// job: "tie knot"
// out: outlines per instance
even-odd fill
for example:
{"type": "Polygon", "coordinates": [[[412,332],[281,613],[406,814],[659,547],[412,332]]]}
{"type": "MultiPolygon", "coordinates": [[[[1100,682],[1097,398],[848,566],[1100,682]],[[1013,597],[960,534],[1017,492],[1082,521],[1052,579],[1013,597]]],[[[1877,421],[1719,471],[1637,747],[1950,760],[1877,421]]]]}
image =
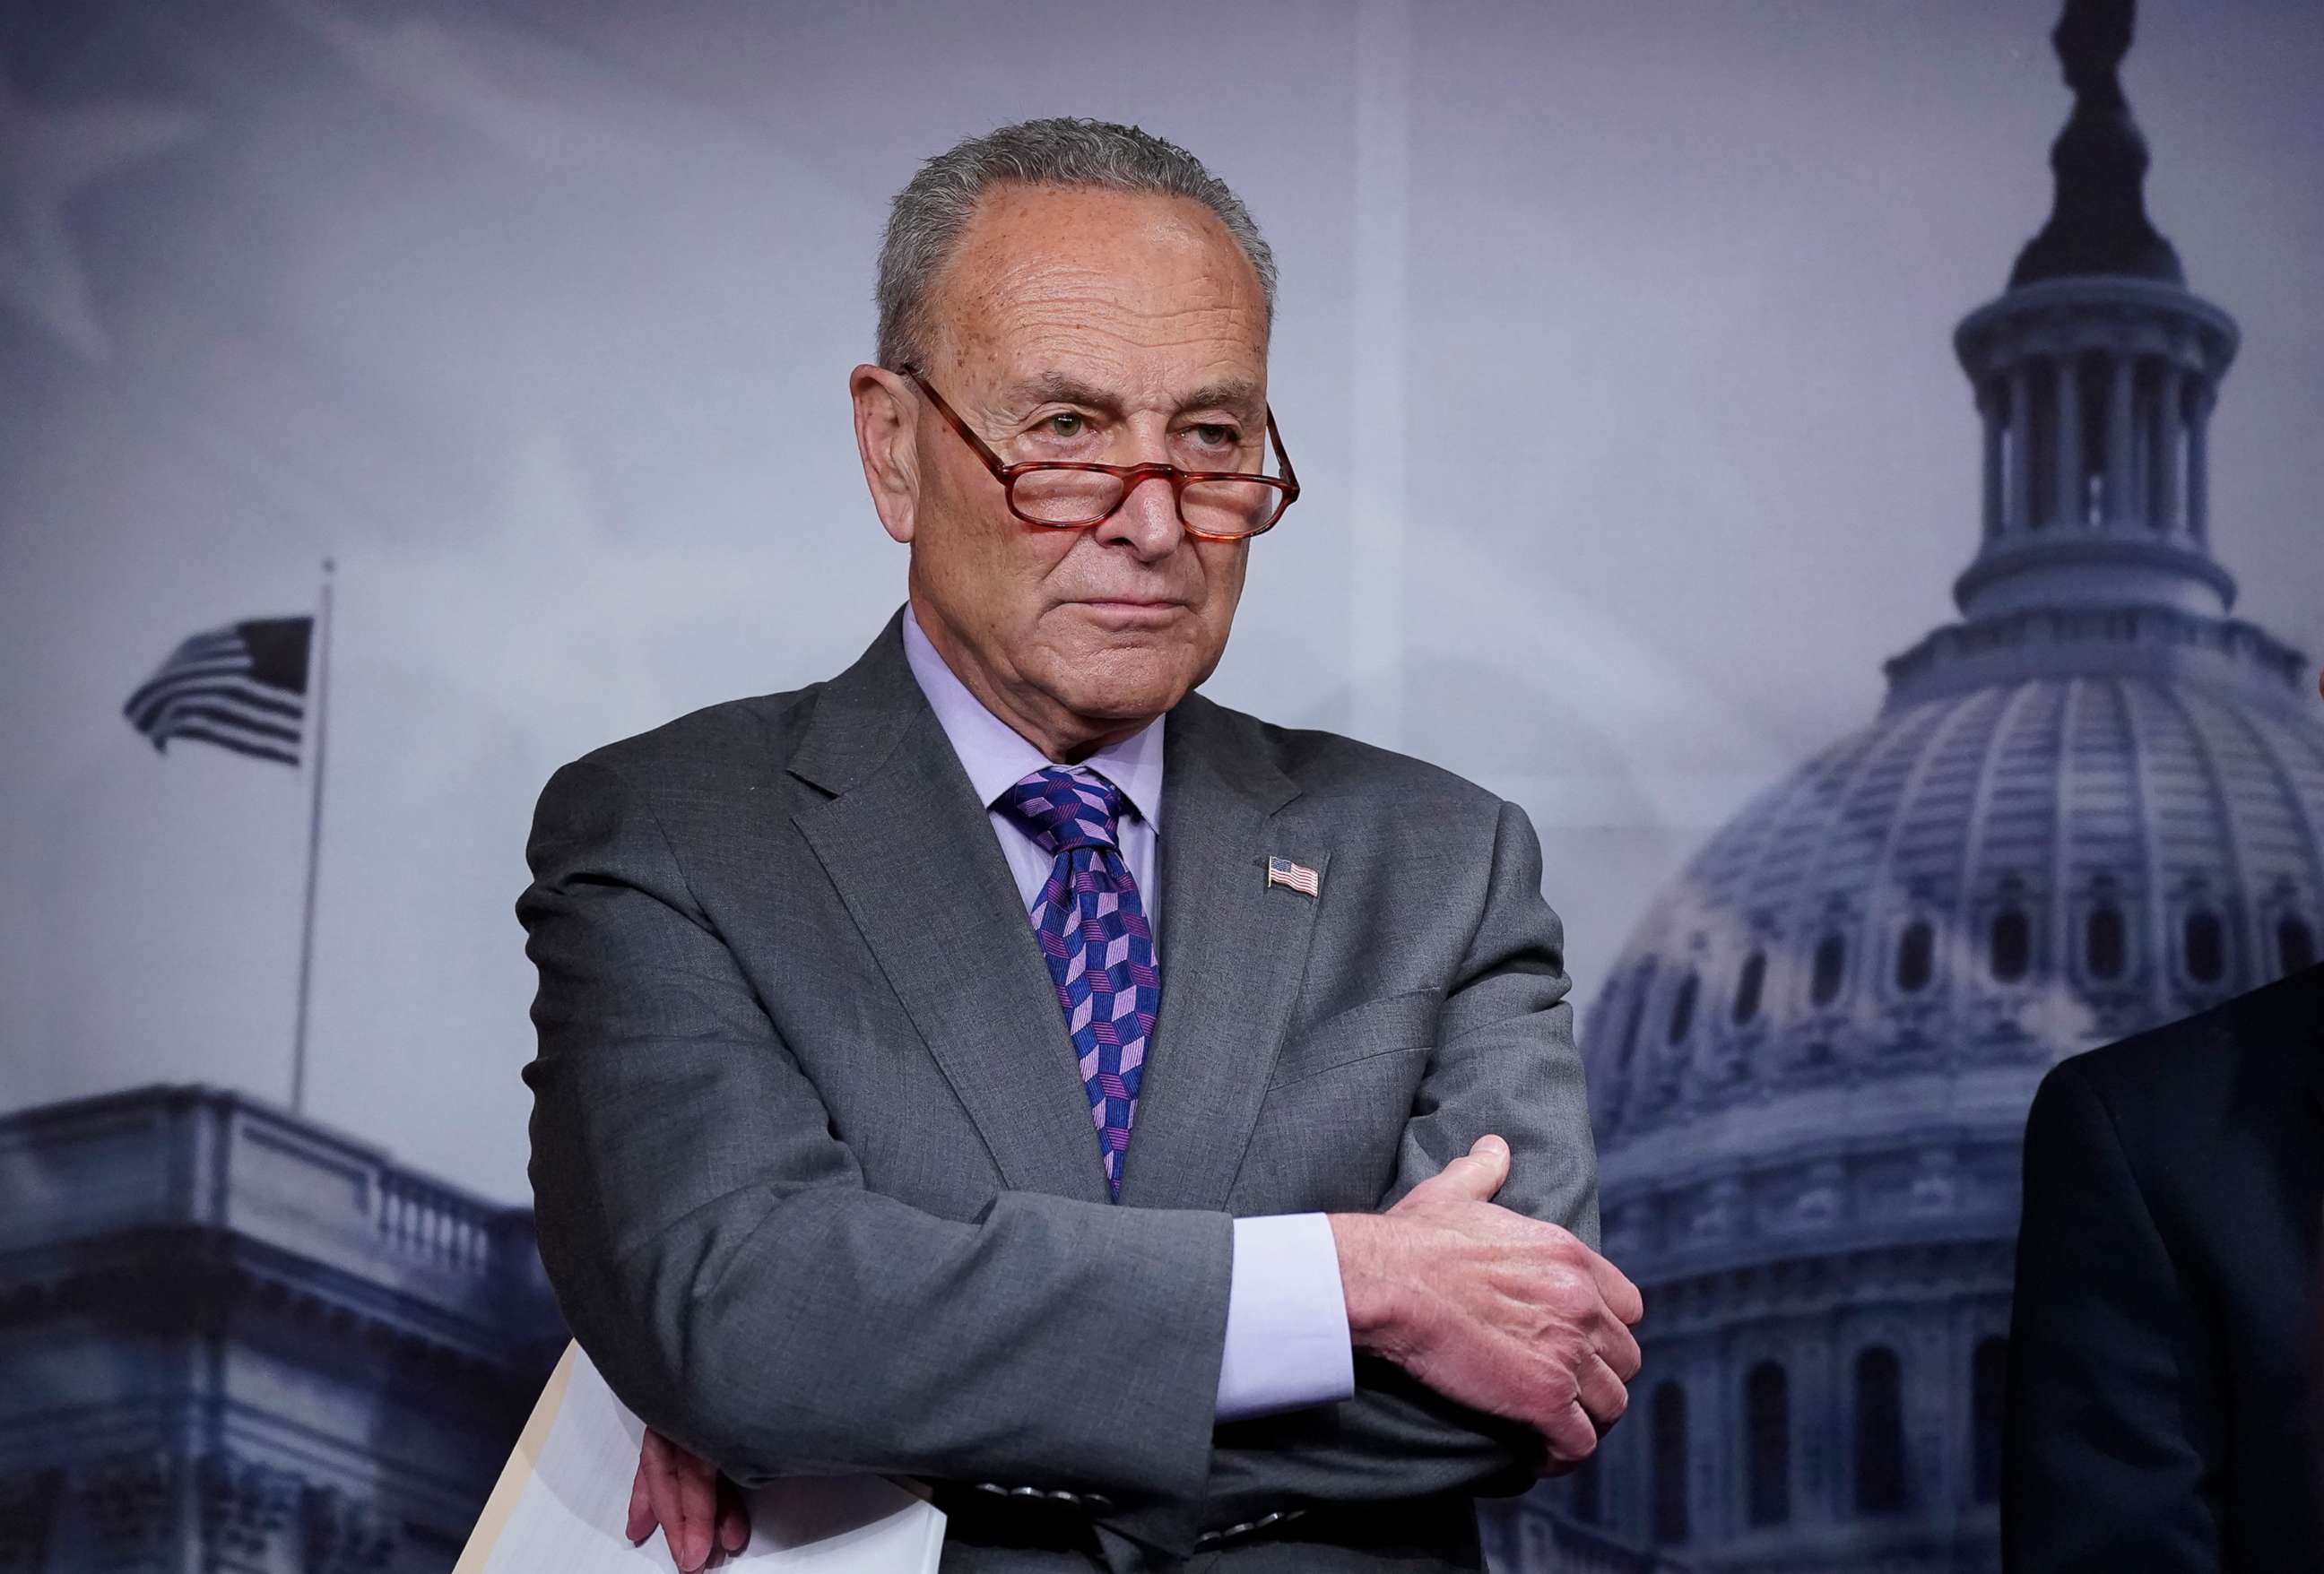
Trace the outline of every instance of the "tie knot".
{"type": "Polygon", "coordinates": [[[1080,775],[1054,766],[1029,774],[1003,793],[1000,805],[1024,828],[1044,852],[1054,856],[1062,851],[1090,846],[1116,847],[1121,796],[1115,785],[1097,774],[1080,775]]]}

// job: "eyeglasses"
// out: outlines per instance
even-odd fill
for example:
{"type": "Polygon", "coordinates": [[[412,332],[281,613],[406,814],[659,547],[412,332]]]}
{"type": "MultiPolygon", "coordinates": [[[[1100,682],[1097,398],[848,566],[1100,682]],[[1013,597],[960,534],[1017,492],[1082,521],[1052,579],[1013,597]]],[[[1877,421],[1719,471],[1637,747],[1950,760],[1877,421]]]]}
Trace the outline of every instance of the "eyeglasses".
{"type": "Polygon", "coordinates": [[[901,367],[954,431],[968,445],[1003,487],[1011,514],[1027,523],[1056,528],[1085,528],[1101,523],[1120,508],[1131,488],[1150,478],[1165,478],[1172,484],[1179,517],[1189,536],[1209,540],[1244,539],[1271,528],[1301,492],[1269,410],[1265,421],[1281,477],[1228,472],[1189,471],[1163,462],[1132,465],[1046,461],[1007,463],[971,429],[914,366],[901,367]]]}

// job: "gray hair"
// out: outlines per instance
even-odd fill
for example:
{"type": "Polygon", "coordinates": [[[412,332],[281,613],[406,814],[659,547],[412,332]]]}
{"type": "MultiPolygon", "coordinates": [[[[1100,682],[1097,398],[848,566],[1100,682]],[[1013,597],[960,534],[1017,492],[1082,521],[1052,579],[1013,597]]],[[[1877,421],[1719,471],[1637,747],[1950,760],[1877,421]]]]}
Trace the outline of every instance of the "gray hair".
{"type": "Polygon", "coordinates": [[[927,299],[979,201],[989,189],[1004,184],[1093,189],[1185,198],[1201,204],[1218,218],[1256,271],[1261,289],[1266,327],[1271,331],[1277,281],[1273,254],[1241,200],[1190,152],[1136,127],[1080,118],[1056,117],[1019,122],[962,142],[926,161],[893,200],[880,255],[877,288],[879,364],[892,370],[920,363],[927,350],[927,299]]]}

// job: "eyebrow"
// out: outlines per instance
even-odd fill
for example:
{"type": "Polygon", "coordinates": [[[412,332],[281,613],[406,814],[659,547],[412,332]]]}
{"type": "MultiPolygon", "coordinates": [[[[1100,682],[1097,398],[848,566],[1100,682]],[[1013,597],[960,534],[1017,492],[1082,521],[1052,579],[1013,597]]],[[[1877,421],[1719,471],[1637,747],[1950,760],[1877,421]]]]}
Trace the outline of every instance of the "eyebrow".
{"type": "MultiPolygon", "coordinates": [[[[1015,390],[1033,403],[1057,402],[1084,407],[1117,418],[1122,413],[1120,396],[1082,382],[1068,373],[1052,371],[1035,374],[1020,381],[1015,390]]],[[[1178,401],[1178,410],[1220,409],[1257,415],[1262,407],[1257,385],[1247,379],[1230,379],[1200,387],[1178,401]]]]}

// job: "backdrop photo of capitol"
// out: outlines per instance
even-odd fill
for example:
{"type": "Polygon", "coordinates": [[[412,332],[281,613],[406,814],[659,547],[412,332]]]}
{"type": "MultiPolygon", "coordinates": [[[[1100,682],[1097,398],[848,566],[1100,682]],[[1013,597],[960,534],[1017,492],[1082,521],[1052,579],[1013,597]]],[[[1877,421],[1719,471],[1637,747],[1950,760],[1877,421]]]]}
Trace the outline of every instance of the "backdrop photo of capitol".
{"type": "Polygon", "coordinates": [[[2053,38],[2076,101],[2053,149],[2055,211],[2018,255],[2005,291],[1960,320],[1953,342],[1974,401],[1982,504],[1972,557],[1951,588],[1961,615],[1888,660],[1880,716],[1812,758],[1720,829],[1651,907],[1583,1026],[1608,1253],[1642,1288],[1649,1312],[1630,1412],[1590,1467],[1489,1520],[1499,1560],[1512,1569],[1997,1569],[2001,1411],[2024,1117],[2037,1082],[2054,1061],[2198,1011],[2316,962],[2324,925],[2324,727],[2309,658],[2230,612],[2237,592],[2209,519],[2209,429],[2240,336],[2228,312],[2197,292],[2142,201],[2148,152],[2116,77],[2131,36],[2131,5],[2072,1],[2053,38]]]}

